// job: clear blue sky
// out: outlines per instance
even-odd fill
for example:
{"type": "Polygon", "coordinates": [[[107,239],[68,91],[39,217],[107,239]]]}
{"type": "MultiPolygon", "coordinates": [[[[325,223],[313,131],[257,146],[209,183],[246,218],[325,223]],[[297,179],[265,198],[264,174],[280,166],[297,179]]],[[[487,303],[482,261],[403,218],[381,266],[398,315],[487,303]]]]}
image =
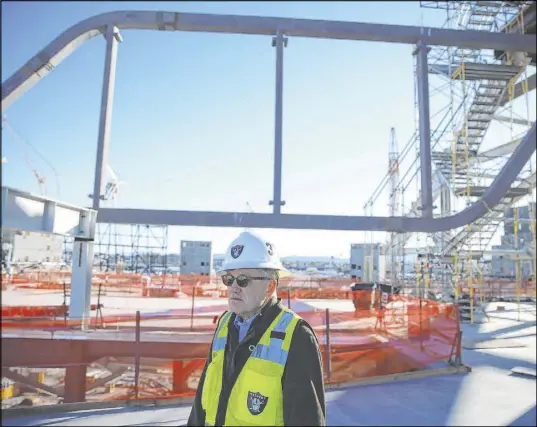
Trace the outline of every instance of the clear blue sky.
{"type": "MultiPolygon", "coordinates": [[[[268,212],[272,191],[274,96],[274,52],[270,37],[171,32],[125,31],[119,49],[109,162],[124,182],[117,207],[173,209],[248,211],[247,201],[255,212],[268,212]]],[[[414,131],[412,46],[402,45],[291,38],[285,52],[283,198],[287,202],[284,213],[363,214],[362,207],[388,169],[388,144],[390,127],[396,127],[400,147],[414,131]]],[[[105,42],[100,36],[83,45],[7,110],[8,121],[58,170],[60,195],[57,188],[55,174],[42,158],[26,146],[30,160],[47,179],[47,195],[80,205],[90,205],[87,194],[92,192],[105,42]]],[[[2,81],[68,27],[92,15],[114,10],[158,10],[306,18],[414,25],[440,26],[445,18],[441,11],[422,10],[417,2],[248,2],[244,3],[224,2],[2,2],[2,81]]],[[[350,243],[363,240],[363,233],[265,230],[283,255],[319,255],[348,256],[350,243]]],[[[3,184],[38,193],[39,188],[19,146],[9,132],[2,131],[2,156],[9,160],[2,167],[3,184]]],[[[169,238],[169,250],[177,253],[180,239],[212,240],[216,252],[222,252],[240,229],[196,228],[171,228],[169,238]]],[[[387,214],[387,196],[379,202],[376,214],[387,214]]]]}

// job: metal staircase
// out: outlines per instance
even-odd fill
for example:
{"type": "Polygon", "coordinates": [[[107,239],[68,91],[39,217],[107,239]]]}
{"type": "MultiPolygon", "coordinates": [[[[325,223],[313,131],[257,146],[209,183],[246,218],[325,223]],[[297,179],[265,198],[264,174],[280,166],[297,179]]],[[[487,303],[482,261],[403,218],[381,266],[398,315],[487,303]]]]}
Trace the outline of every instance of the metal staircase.
{"type": "MultiPolygon", "coordinates": [[[[471,188],[474,188],[475,179],[479,179],[479,176],[471,175],[471,171],[475,169],[481,144],[511,80],[521,71],[521,67],[497,64],[491,64],[464,63],[458,65],[457,69],[450,78],[480,81],[469,107],[462,129],[458,132],[456,143],[453,151],[432,151],[432,157],[436,171],[443,176],[438,181],[448,183],[451,188],[467,187],[470,179],[471,188]],[[455,158],[455,168],[452,166],[455,158]]],[[[480,220],[481,224],[476,223],[472,225],[477,232],[466,233],[465,237],[470,238],[471,242],[464,242],[464,238],[459,242],[458,237],[463,237],[460,233],[454,235],[451,231],[433,234],[433,240],[444,256],[458,251],[458,246],[452,246],[452,242],[467,243],[469,248],[477,248],[477,252],[483,252],[495,233],[501,222],[501,216],[497,221],[487,216],[485,220],[480,220]],[[476,237],[480,241],[475,241],[476,237]],[[449,242],[446,246],[445,242],[449,242]]],[[[464,196],[466,192],[458,190],[455,195],[464,196]]]]}
{"type": "Polygon", "coordinates": [[[458,80],[462,79],[479,82],[476,92],[469,107],[461,129],[457,133],[457,139],[454,152],[440,151],[432,151],[432,159],[438,171],[442,173],[447,181],[454,182],[455,186],[465,185],[468,171],[466,167],[466,149],[470,158],[477,157],[481,144],[498,108],[510,81],[520,73],[522,67],[496,64],[480,64],[464,63],[458,65],[457,69],[450,78],[458,80]],[[452,164],[455,157],[456,166],[454,175],[452,164]]]}
{"type": "MultiPolygon", "coordinates": [[[[503,218],[505,210],[528,194],[530,188],[535,188],[536,178],[536,174],[534,174],[523,180],[511,188],[500,202],[483,217],[474,222],[470,227],[464,227],[457,232],[447,244],[444,248],[444,254],[447,255],[464,251],[471,251],[477,257],[481,256],[486,249],[495,233],[503,222],[503,218]]],[[[480,197],[485,190],[484,188],[474,187],[475,191],[472,197],[480,197]]]]}
{"type": "MultiPolygon", "coordinates": [[[[497,164],[487,169],[487,162],[504,157],[513,151],[519,141],[513,141],[484,153],[480,151],[485,136],[499,108],[505,104],[510,84],[515,82],[524,67],[503,62],[481,50],[456,48],[450,49],[437,47],[432,49],[430,57],[436,59],[428,65],[430,73],[439,75],[453,84],[464,82],[463,100],[451,114],[452,118],[456,117],[459,124],[452,138],[453,143],[438,144],[432,150],[433,170],[433,198],[438,198],[442,185],[450,188],[454,197],[465,197],[469,193],[471,199],[476,200],[486,192],[485,183],[495,177],[490,169],[496,168],[497,164]],[[465,113],[460,116],[458,110],[465,113]]],[[[529,193],[529,188],[535,187],[535,174],[525,180],[519,178],[498,205],[470,226],[442,233],[436,233],[431,236],[436,245],[435,252],[444,264],[446,273],[458,275],[453,262],[464,257],[467,261],[471,251],[473,267],[488,248],[493,237],[502,223],[505,209],[529,193]]],[[[447,24],[457,29],[492,32],[499,31],[505,26],[505,21],[509,21],[520,12],[522,6],[527,2],[475,1],[454,2],[420,2],[422,7],[446,9],[448,18],[447,24]]],[[[462,298],[460,305],[461,321],[469,321],[471,316],[469,303],[462,298]]],[[[474,305],[474,321],[486,315],[481,307],[474,305]]],[[[419,214],[420,199],[412,204],[410,216],[419,214]]],[[[453,283],[446,283],[445,292],[450,293],[453,283]]]]}
{"type": "Polygon", "coordinates": [[[458,298],[456,302],[459,310],[460,321],[463,323],[483,323],[485,319],[490,320],[490,319],[484,308],[477,299],[474,298],[473,304],[471,304],[469,295],[463,294],[458,298]],[[473,309],[473,317],[472,314],[472,307],[473,309]]]}
{"type": "MultiPolygon", "coordinates": [[[[486,63],[481,57],[481,51],[472,49],[456,49],[450,60],[452,65],[440,65],[435,67],[435,71],[445,75],[454,80],[463,81],[476,89],[466,110],[466,115],[463,119],[461,127],[456,134],[455,145],[449,150],[433,151],[432,158],[437,170],[445,179],[458,197],[469,196],[473,198],[480,197],[487,188],[476,186],[481,174],[474,172],[479,161],[481,144],[508,89],[523,69],[521,66],[495,63],[486,63]]],[[[527,184],[521,183],[512,189],[498,205],[484,217],[475,222],[469,227],[465,227],[457,232],[446,234],[439,240],[445,241],[441,252],[445,256],[471,250],[476,258],[481,257],[501,224],[505,208],[509,206],[528,193],[527,184]]],[[[461,24],[466,30],[493,31],[497,30],[496,22],[498,15],[504,11],[505,2],[461,2],[461,24]]]]}

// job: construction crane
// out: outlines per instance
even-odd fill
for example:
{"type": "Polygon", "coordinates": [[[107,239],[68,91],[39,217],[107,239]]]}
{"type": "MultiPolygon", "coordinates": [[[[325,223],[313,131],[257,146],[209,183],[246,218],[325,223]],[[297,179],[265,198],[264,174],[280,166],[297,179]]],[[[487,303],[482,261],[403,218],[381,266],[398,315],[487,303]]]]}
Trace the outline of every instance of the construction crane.
{"type": "MultiPolygon", "coordinates": [[[[389,216],[394,217],[399,215],[400,195],[401,190],[400,186],[399,167],[399,153],[396,136],[395,129],[393,126],[390,130],[389,155],[389,216]]],[[[402,245],[400,234],[391,232],[389,236],[388,246],[390,257],[390,264],[391,280],[393,284],[398,283],[400,272],[400,268],[399,264],[400,260],[400,252],[402,245]]]]}
{"type": "MultiPolygon", "coordinates": [[[[19,149],[21,151],[28,166],[31,170],[38,183],[40,190],[41,195],[46,195],[46,182],[45,184],[46,177],[40,174],[34,166],[30,159],[26,150],[21,142],[21,138],[17,132],[13,128],[9,122],[6,116],[3,116],[2,121],[2,128],[5,126],[11,134],[19,149]]],[[[6,163],[7,159],[2,157],[2,163],[6,163]]]]}

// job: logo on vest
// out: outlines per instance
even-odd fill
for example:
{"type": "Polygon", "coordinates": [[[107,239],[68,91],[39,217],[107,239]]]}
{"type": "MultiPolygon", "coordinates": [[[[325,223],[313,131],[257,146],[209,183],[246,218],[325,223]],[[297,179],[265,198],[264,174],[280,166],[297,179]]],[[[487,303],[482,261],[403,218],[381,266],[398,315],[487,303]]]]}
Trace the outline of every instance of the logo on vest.
{"type": "Polygon", "coordinates": [[[244,246],[242,245],[236,245],[231,248],[231,256],[235,259],[237,259],[241,254],[244,248],[244,246]]]}
{"type": "Polygon", "coordinates": [[[268,401],[268,397],[261,394],[257,392],[248,392],[247,401],[247,406],[249,410],[252,415],[258,415],[263,412],[266,406],[268,401]]]}

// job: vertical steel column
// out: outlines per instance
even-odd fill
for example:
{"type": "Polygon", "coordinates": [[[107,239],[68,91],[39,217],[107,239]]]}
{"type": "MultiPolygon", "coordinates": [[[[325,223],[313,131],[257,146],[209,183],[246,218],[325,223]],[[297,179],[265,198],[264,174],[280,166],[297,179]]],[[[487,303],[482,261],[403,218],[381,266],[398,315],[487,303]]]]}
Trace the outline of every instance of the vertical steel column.
{"type": "Polygon", "coordinates": [[[72,266],[70,303],[69,312],[69,319],[78,322],[82,330],[89,324],[90,318],[91,291],[92,277],[92,271],[94,252],[94,245],[93,240],[75,238],[73,245],[72,266]]]}
{"type": "Polygon", "coordinates": [[[136,311],[135,342],[135,376],[134,380],[135,384],[134,383],[135,400],[139,400],[139,388],[140,366],[140,355],[141,351],[140,347],[141,335],[141,319],[140,310],[136,311]]]}
{"type": "Polygon", "coordinates": [[[432,165],[430,135],[431,135],[430,126],[429,92],[428,73],[428,60],[427,56],[430,49],[424,43],[419,41],[413,53],[417,58],[417,75],[418,97],[419,119],[420,151],[420,163],[422,214],[423,217],[432,218],[433,214],[432,185],[432,165]]]}
{"type": "MultiPolygon", "coordinates": [[[[441,216],[443,217],[451,215],[451,193],[450,188],[446,185],[442,185],[440,192],[440,198],[441,216]]],[[[441,243],[440,241],[441,246],[440,250],[443,254],[445,248],[448,243],[448,238],[449,234],[445,232],[441,232],[441,243]]],[[[442,272],[443,276],[445,271],[443,267],[442,272]]]]}
{"type": "Polygon", "coordinates": [[[190,331],[193,331],[194,329],[194,318],[195,304],[195,300],[197,285],[197,280],[196,280],[192,289],[192,295],[191,312],[190,327],[190,331]]]}
{"type": "Polygon", "coordinates": [[[104,173],[103,167],[107,162],[111,124],[113,100],[115,81],[118,42],[123,41],[117,27],[111,25],[106,28],[106,43],[107,41],[101,103],[99,129],[94,184],[94,188],[92,196],[93,200],[93,209],[98,209],[100,204],[101,192],[104,173]]]}
{"type": "Polygon", "coordinates": [[[64,403],[74,403],[85,402],[86,396],[86,384],[87,366],[83,364],[78,364],[74,365],[66,366],[64,389],[64,403]]]}
{"type": "Polygon", "coordinates": [[[451,194],[450,189],[447,185],[442,185],[440,193],[441,201],[440,205],[441,207],[441,216],[447,216],[451,214],[451,194]]]}
{"type": "Polygon", "coordinates": [[[329,308],[326,308],[325,313],[325,326],[326,330],[325,339],[325,369],[326,379],[330,381],[331,375],[331,356],[330,333],[330,315],[329,308]]]}
{"type": "Polygon", "coordinates": [[[282,190],[282,132],[283,110],[283,51],[287,44],[288,39],[283,37],[282,33],[278,33],[272,40],[272,46],[276,48],[276,67],[275,100],[275,127],[274,168],[274,177],[273,200],[269,201],[269,205],[273,205],[273,214],[281,214],[281,206],[286,205],[281,196],[282,190]]]}

